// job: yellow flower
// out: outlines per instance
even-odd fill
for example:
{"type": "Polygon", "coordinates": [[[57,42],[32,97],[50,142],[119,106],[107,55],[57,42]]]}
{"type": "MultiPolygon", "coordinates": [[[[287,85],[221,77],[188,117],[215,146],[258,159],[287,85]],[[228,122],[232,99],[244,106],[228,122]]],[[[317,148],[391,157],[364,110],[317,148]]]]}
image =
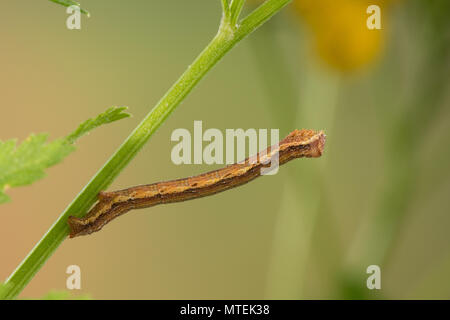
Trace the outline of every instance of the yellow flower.
{"type": "Polygon", "coordinates": [[[341,71],[351,71],[356,70],[373,62],[380,54],[382,50],[385,37],[384,32],[386,25],[385,20],[387,16],[385,10],[391,2],[395,2],[395,0],[294,0],[290,7],[297,17],[301,18],[310,28],[314,36],[315,46],[317,52],[321,59],[333,67],[341,71]],[[381,12],[381,21],[383,29],[379,30],[375,29],[371,30],[367,28],[367,19],[370,15],[366,12],[368,7],[373,4],[379,5],[381,12]]]}

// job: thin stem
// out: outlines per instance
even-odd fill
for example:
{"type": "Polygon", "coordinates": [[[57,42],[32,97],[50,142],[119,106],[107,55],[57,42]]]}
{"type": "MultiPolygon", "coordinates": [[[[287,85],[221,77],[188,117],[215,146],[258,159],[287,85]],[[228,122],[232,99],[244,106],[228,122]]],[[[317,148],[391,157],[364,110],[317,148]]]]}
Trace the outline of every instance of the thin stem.
{"type": "Polygon", "coordinates": [[[233,0],[230,6],[230,24],[233,26],[235,26],[239,18],[241,12],[243,8],[245,1],[246,0],[233,0]]]}
{"type": "Polygon", "coordinates": [[[129,163],[159,127],[215,64],[232,48],[241,40],[256,29],[292,0],[268,0],[248,16],[237,30],[233,30],[227,22],[223,20],[218,33],[192,64],[169,90],[165,95],[142,121],[113,155],[70,204],[17,268],[6,281],[6,289],[1,292],[0,299],[15,299],[29,282],[69,234],[67,219],[70,216],[82,217],[96,200],[98,192],[107,188],[118,175],[129,163]]]}
{"type": "Polygon", "coordinates": [[[248,35],[268,20],[275,14],[289,3],[292,1],[290,0],[267,0],[244,19],[243,19],[238,28],[235,35],[236,41],[239,41],[248,35]]]}
{"type": "Polygon", "coordinates": [[[221,0],[222,3],[223,17],[229,20],[230,18],[230,9],[229,5],[228,0],[221,0]]]}
{"type": "Polygon", "coordinates": [[[87,17],[90,17],[90,13],[86,10],[80,7],[80,5],[78,2],[71,0],[49,0],[52,2],[56,2],[54,3],[60,4],[66,7],[68,7],[74,5],[80,8],[80,12],[87,15],[87,17]]]}

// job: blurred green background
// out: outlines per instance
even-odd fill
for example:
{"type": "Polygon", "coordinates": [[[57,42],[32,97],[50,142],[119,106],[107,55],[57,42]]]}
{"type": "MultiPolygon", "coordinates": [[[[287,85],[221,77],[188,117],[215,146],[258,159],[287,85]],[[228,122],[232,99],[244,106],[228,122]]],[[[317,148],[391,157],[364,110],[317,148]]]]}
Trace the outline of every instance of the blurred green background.
{"type": "MultiPolygon", "coordinates": [[[[328,143],[323,158],[293,161],[282,168],[277,175],[261,178],[244,187],[199,200],[141,210],[122,217],[94,235],[65,241],[23,292],[21,297],[41,297],[51,289],[65,289],[67,265],[80,265],[82,273],[82,289],[74,294],[88,293],[95,299],[162,299],[439,298],[450,298],[450,222],[449,111],[450,39],[449,1],[294,0],[293,4],[236,47],[216,66],[152,138],[146,147],[112,185],[109,190],[188,176],[212,169],[206,165],[175,166],[170,159],[172,130],[179,128],[193,129],[193,120],[202,120],[205,128],[280,128],[281,137],[296,128],[325,129],[328,143]],[[365,29],[366,9],[369,4],[379,4],[382,9],[382,31],[365,29]],[[366,289],[366,268],[373,264],[381,266],[382,289],[375,292],[366,289]]],[[[49,171],[46,178],[30,186],[8,191],[14,201],[1,206],[0,279],[6,279],[62,211],[215,34],[220,18],[220,1],[203,0],[189,1],[82,1],[82,5],[91,12],[91,18],[82,17],[82,30],[67,30],[65,8],[45,0],[39,1],[8,1],[0,21],[1,50],[0,93],[0,139],[24,138],[31,132],[51,132],[51,139],[68,134],[81,122],[114,105],[128,105],[134,117],[97,130],[78,144],[78,151],[49,171]]],[[[258,1],[248,1],[248,9],[258,1]]]]}

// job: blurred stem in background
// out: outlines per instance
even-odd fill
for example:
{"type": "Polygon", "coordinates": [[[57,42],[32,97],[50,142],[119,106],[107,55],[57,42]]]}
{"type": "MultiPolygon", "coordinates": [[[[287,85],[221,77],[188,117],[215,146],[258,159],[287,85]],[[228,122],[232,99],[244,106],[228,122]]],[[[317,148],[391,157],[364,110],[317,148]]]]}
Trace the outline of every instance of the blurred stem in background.
{"type": "MultiPolygon", "coordinates": [[[[386,155],[385,162],[385,173],[387,181],[380,196],[378,211],[367,224],[361,238],[355,241],[355,246],[360,248],[353,263],[345,263],[342,250],[337,243],[339,239],[333,227],[332,206],[328,203],[325,185],[318,176],[324,177],[324,168],[303,171],[299,177],[292,168],[291,179],[286,186],[274,234],[273,254],[269,268],[268,289],[271,298],[301,298],[301,287],[305,280],[305,266],[315,255],[316,261],[315,267],[319,268],[321,281],[333,282],[337,290],[334,294],[341,298],[357,298],[378,297],[367,293],[365,268],[372,264],[385,266],[400,234],[400,228],[413,200],[419,167],[418,158],[423,140],[443,105],[440,100],[446,88],[450,72],[448,66],[441,63],[449,60],[449,41],[444,38],[448,29],[447,15],[450,3],[440,0],[426,2],[415,0],[410,6],[415,7],[408,12],[426,12],[427,20],[424,24],[434,26],[426,32],[427,55],[423,60],[421,70],[415,75],[417,87],[410,91],[417,93],[401,102],[404,106],[390,104],[377,107],[384,111],[381,131],[385,134],[386,155]],[[320,242],[309,258],[307,246],[314,242],[320,242]],[[398,114],[398,109],[407,111],[403,114],[398,114]],[[327,252],[326,257],[320,252],[327,252]],[[343,262],[341,272],[339,266],[343,262]]],[[[346,72],[372,60],[382,41],[376,32],[367,33],[360,13],[366,2],[324,2],[330,11],[334,18],[328,22],[326,13],[316,10],[315,2],[299,1],[295,4],[308,23],[312,25],[319,40],[318,48],[324,60],[346,72]],[[361,30],[355,30],[355,25],[363,26],[361,30]],[[333,8],[341,12],[334,16],[333,8]]],[[[293,77],[288,72],[281,48],[276,35],[277,24],[266,28],[251,42],[271,107],[272,114],[281,128],[297,127],[295,119],[300,119],[300,123],[305,124],[308,120],[305,112],[308,106],[304,101],[299,103],[293,77]],[[301,111],[291,107],[295,105],[301,105],[301,111]]],[[[325,83],[326,76],[315,84],[325,90],[324,96],[328,96],[328,103],[334,106],[337,102],[329,90],[334,86],[325,83]]],[[[411,31],[417,29],[420,16],[409,17],[411,31]]],[[[308,75],[308,82],[313,83],[317,73],[303,69],[302,73],[308,75]]],[[[330,135],[331,120],[322,118],[321,124],[330,135]]],[[[399,68],[392,68],[388,72],[400,72],[399,68]]],[[[400,84],[394,83],[398,96],[400,84]]],[[[302,95],[307,96],[310,90],[303,90],[302,95]]],[[[388,73],[383,76],[384,80],[390,77],[388,73]]],[[[322,114],[335,114],[323,110],[322,114]]]]}
{"type": "MultiPolygon", "coordinates": [[[[276,218],[267,278],[266,298],[277,299],[294,299],[303,298],[303,290],[315,223],[319,215],[328,213],[330,208],[326,207],[327,199],[324,174],[326,170],[326,162],[322,159],[320,164],[316,162],[288,168],[288,179],[283,188],[281,203],[276,218]]],[[[300,103],[300,87],[296,71],[286,59],[287,53],[278,35],[287,29],[286,16],[276,18],[270,25],[261,29],[259,33],[249,40],[253,55],[253,60],[259,73],[262,85],[267,96],[267,103],[274,125],[280,128],[283,132],[310,125],[306,118],[305,105],[307,98],[302,99],[305,103],[300,103]]],[[[329,85],[327,95],[322,95],[323,105],[327,105],[328,109],[320,112],[320,129],[325,129],[326,134],[330,134],[334,114],[333,109],[336,103],[337,85],[336,91],[330,90],[337,82],[329,78],[313,77],[311,72],[302,70],[308,77],[308,83],[312,87],[319,85],[324,81],[329,85]]],[[[333,256],[340,256],[338,243],[333,241],[336,246],[333,256]]],[[[334,229],[330,223],[329,236],[333,239],[334,229]]],[[[307,97],[310,90],[301,93],[307,97]]],[[[309,106],[313,108],[318,106],[309,106]]]]}
{"type": "Polygon", "coordinates": [[[406,111],[398,116],[387,113],[397,110],[399,106],[392,105],[387,109],[383,119],[394,119],[384,128],[386,152],[385,162],[386,166],[385,172],[386,182],[382,191],[378,210],[368,223],[361,228],[359,236],[354,244],[358,249],[354,259],[344,266],[341,293],[344,298],[366,298],[371,297],[366,290],[362,290],[366,279],[365,268],[372,264],[379,265],[383,270],[388,266],[392,251],[396,246],[401,235],[401,227],[406,219],[411,208],[417,188],[418,178],[417,174],[420,170],[419,157],[426,138],[444,105],[442,98],[445,93],[450,76],[450,42],[448,38],[450,22],[447,15],[450,10],[450,2],[445,0],[423,1],[417,0],[409,2],[409,6],[415,6],[413,12],[420,12],[420,15],[413,15],[408,19],[414,26],[410,30],[422,30],[423,34],[418,33],[424,40],[427,49],[415,76],[415,87],[411,91],[417,94],[403,98],[401,109],[406,111]]]}
{"type": "MultiPolygon", "coordinates": [[[[387,228],[388,233],[383,236],[380,247],[380,258],[383,258],[382,262],[389,258],[390,252],[394,245],[399,233],[398,228],[408,210],[416,188],[419,165],[418,160],[426,138],[443,106],[442,99],[448,83],[450,72],[449,65],[441,64],[450,59],[450,39],[442,41],[442,37],[450,25],[448,18],[444,13],[450,12],[450,2],[443,0],[436,0],[427,2],[420,1],[416,3],[425,15],[425,24],[432,27],[423,35],[428,39],[426,56],[416,78],[416,89],[417,95],[406,99],[406,113],[398,118],[387,133],[386,137],[388,170],[386,175],[392,179],[387,187],[381,205],[379,216],[376,223],[382,225],[391,222],[391,226],[387,228]]],[[[379,243],[379,236],[374,235],[379,243]]]]}
{"type": "Polygon", "coordinates": [[[277,36],[279,30],[286,26],[279,20],[287,18],[284,14],[283,16],[274,18],[271,24],[260,29],[259,33],[254,35],[249,41],[250,48],[252,51],[252,60],[254,61],[267,101],[266,105],[269,109],[271,117],[281,130],[280,135],[283,136],[293,130],[296,123],[296,117],[300,116],[302,111],[298,108],[299,102],[298,84],[294,78],[293,72],[295,72],[286,59],[285,51],[277,36]]]}

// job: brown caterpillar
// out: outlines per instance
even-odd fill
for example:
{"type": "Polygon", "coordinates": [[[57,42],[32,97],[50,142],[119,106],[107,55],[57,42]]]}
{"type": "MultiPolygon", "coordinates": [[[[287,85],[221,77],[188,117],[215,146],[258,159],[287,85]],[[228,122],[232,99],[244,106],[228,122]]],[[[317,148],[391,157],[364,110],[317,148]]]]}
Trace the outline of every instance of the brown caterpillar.
{"type": "Polygon", "coordinates": [[[113,192],[100,192],[98,196],[99,201],[87,214],[83,219],[71,216],[67,219],[70,229],[70,238],[93,233],[102,229],[102,227],[117,217],[133,209],[145,208],[161,204],[179,202],[211,195],[242,185],[260,176],[262,168],[269,168],[271,159],[278,154],[278,160],[281,165],[295,158],[310,157],[318,157],[322,155],[325,143],[325,135],[323,131],[317,131],[303,129],[293,131],[276,146],[272,146],[254,156],[247,158],[243,162],[230,165],[224,168],[188,178],[137,186],[113,192]]]}

